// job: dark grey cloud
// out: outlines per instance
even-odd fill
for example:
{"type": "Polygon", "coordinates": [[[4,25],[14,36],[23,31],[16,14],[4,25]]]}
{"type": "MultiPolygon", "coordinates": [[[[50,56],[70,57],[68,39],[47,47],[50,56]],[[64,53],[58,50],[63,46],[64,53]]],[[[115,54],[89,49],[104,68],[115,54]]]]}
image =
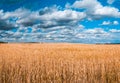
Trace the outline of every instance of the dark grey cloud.
{"type": "Polygon", "coordinates": [[[17,26],[13,21],[12,19],[14,18],[10,18],[8,17],[9,18],[5,18],[3,17],[7,14],[2,11],[4,10],[0,10],[0,30],[9,30],[17,27],[17,26]]]}
{"type": "MultiPolygon", "coordinates": [[[[103,42],[113,41],[114,38],[119,38],[119,30],[112,30],[106,31],[102,28],[89,29],[85,29],[85,27],[84,26],[80,24],[80,22],[87,18],[93,19],[100,19],[101,17],[108,16],[118,17],[119,15],[118,9],[109,7],[103,7],[100,3],[96,2],[94,2],[94,5],[89,4],[89,3],[86,5],[84,4],[80,6],[84,6],[87,8],[96,5],[96,6],[101,8],[102,9],[96,11],[92,9],[87,9],[87,11],[82,11],[82,12],[70,9],[71,8],[64,9],[60,9],[60,8],[56,6],[50,7],[46,7],[42,9],[36,11],[32,11],[28,9],[24,8],[20,8],[13,11],[8,11],[6,12],[2,10],[0,10],[0,41],[13,41],[17,42],[38,41],[36,42],[43,41],[54,41],[58,42],[62,41],[67,42],[88,42],[92,43],[103,42]],[[104,15],[103,15],[99,12],[103,12],[101,11],[108,9],[109,10],[106,14],[106,10],[104,13],[104,15]],[[111,13],[111,11],[115,11],[115,14],[111,13]],[[16,30],[17,31],[13,31],[14,27],[16,30]]],[[[116,21],[112,22],[115,24],[119,24],[120,23],[116,21]]],[[[84,0],[87,1],[89,0],[84,0]]],[[[92,0],[95,1],[97,0],[92,0]]],[[[94,8],[96,8],[95,6],[94,8]]]]}
{"type": "Polygon", "coordinates": [[[65,26],[74,27],[72,26],[76,25],[82,20],[86,17],[86,14],[82,12],[79,12],[68,9],[64,10],[60,10],[55,6],[51,8],[45,8],[39,11],[40,10],[36,11],[31,11],[27,9],[24,8],[20,8],[12,12],[3,12],[1,9],[0,16],[1,16],[0,19],[0,23],[3,30],[7,30],[8,28],[8,30],[17,27],[15,26],[22,27],[29,27],[38,26],[40,28],[50,28],[58,26],[65,26]],[[41,15],[40,11],[44,12],[44,14],[42,13],[41,15]]]}
{"type": "Polygon", "coordinates": [[[42,10],[46,10],[46,9],[50,11],[48,14],[48,11],[44,12],[45,13],[41,15],[40,13],[40,17],[41,21],[40,19],[41,23],[37,26],[40,28],[50,28],[59,26],[60,28],[60,26],[73,27],[79,24],[79,22],[85,18],[86,16],[86,14],[82,12],[79,12],[71,10],[62,10],[64,11],[58,10],[54,8],[51,9],[50,7],[50,9],[46,8],[42,10]]]}
{"type": "Polygon", "coordinates": [[[47,29],[49,30],[44,30],[41,32],[38,31],[29,33],[29,31],[28,33],[26,28],[25,30],[27,31],[23,32],[19,32],[21,31],[19,30],[15,32],[11,31],[0,31],[0,41],[18,42],[74,42],[89,43],[107,43],[105,42],[109,43],[114,42],[114,38],[118,40],[115,41],[120,41],[119,38],[120,33],[119,32],[120,30],[112,29],[108,31],[106,31],[102,28],[88,29],[84,29],[76,27],[74,27],[78,30],[71,29],[64,27],[60,29],[59,27],[54,27],[54,29],[52,28],[47,29]]]}
{"type": "Polygon", "coordinates": [[[14,28],[15,28],[14,24],[4,21],[6,20],[1,20],[0,18],[0,30],[10,30],[14,28]]]}

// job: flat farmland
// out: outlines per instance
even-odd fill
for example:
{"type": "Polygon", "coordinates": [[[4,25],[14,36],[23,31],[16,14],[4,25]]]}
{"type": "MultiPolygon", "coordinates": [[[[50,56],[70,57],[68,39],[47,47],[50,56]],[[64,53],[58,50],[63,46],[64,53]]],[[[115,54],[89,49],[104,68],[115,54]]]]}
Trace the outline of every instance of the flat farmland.
{"type": "Polygon", "coordinates": [[[0,83],[120,83],[120,45],[109,45],[81,44],[61,43],[34,43],[36,44],[28,43],[20,43],[18,44],[0,44],[0,83]]]}

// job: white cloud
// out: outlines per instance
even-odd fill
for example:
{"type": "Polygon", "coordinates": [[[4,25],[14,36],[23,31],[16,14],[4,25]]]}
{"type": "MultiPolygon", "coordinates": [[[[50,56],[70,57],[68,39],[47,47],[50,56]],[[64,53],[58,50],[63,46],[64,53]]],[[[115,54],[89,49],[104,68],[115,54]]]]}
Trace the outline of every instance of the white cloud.
{"type": "MultiPolygon", "coordinates": [[[[106,31],[102,28],[94,28],[92,29],[85,29],[77,34],[76,33],[76,37],[84,41],[85,44],[85,42],[94,43],[105,43],[112,42],[113,39],[112,39],[114,35],[107,31],[106,31]]],[[[116,37],[116,36],[115,35],[115,37],[116,37]]]]}
{"type": "Polygon", "coordinates": [[[31,11],[27,9],[21,8],[18,9],[14,11],[10,12],[5,12],[2,10],[0,10],[0,26],[3,28],[0,28],[4,30],[9,29],[13,29],[15,27],[27,27],[31,26],[32,27],[36,25],[37,26],[40,28],[51,28],[57,26],[67,26],[72,27],[78,24],[78,22],[79,22],[85,18],[86,16],[87,15],[83,12],[78,12],[70,9],[60,10],[58,10],[60,9],[57,6],[51,7],[50,8],[46,7],[40,10],[36,11],[31,11]]]}
{"type": "MultiPolygon", "coordinates": [[[[115,39],[117,39],[117,41],[120,41],[119,39],[120,33],[119,35],[120,31],[120,30],[115,29],[111,29],[108,31],[106,31],[102,28],[85,29],[84,28],[82,29],[83,28],[74,27],[75,29],[72,28],[72,29],[64,27],[60,29],[59,27],[54,27],[54,29],[52,28],[47,29],[40,32],[38,31],[29,33],[25,31],[23,32],[22,33],[19,29],[17,32],[8,31],[4,32],[6,31],[0,31],[0,41],[18,42],[63,42],[61,41],[66,42],[72,42],[87,43],[107,43],[114,42],[115,39]],[[77,28],[77,29],[75,32],[74,30],[77,28]]],[[[26,28],[25,30],[27,30],[26,28]]],[[[40,30],[42,30],[41,28],[40,30]]]]}
{"type": "MultiPolygon", "coordinates": [[[[9,12],[5,12],[2,10],[0,10],[0,40],[15,41],[23,41],[21,42],[28,41],[38,41],[36,42],[43,41],[56,41],[77,42],[81,42],[85,43],[87,42],[91,43],[102,42],[102,41],[107,42],[111,40],[113,40],[114,36],[116,39],[119,31],[120,30],[109,30],[109,32],[106,31],[102,28],[85,29],[85,26],[81,25],[80,22],[87,18],[93,19],[97,19],[105,17],[119,17],[120,13],[119,10],[113,7],[103,6],[96,0],[79,0],[81,1],[77,1],[72,5],[76,8],[86,9],[82,12],[74,10],[73,11],[71,7],[70,9],[70,4],[68,4],[66,5],[66,9],[58,9],[60,8],[56,6],[50,7],[46,7],[42,9],[36,11],[32,11],[27,9],[21,8],[14,10],[16,11],[9,12]],[[14,28],[18,29],[17,30],[16,32],[13,32],[10,30],[14,28]],[[112,32],[118,32],[114,34],[112,32]],[[31,32],[30,30],[31,28],[31,32]]],[[[102,21],[104,22],[100,25],[117,25],[120,23],[117,21],[102,21]]]]}
{"type": "Polygon", "coordinates": [[[114,26],[115,25],[119,25],[119,22],[117,21],[113,21],[114,26]]]}
{"type": "Polygon", "coordinates": [[[120,30],[114,29],[110,29],[109,31],[113,33],[120,33],[120,30]]]}
{"type": "Polygon", "coordinates": [[[77,8],[81,8],[92,9],[90,8],[95,9],[102,7],[100,3],[96,0],[78,0],[74,2],[73,7],[77,8]]]}
{"type": "Polygon", "coordinates": [[[14,10],[16,11],[9,12],[5,12],[3,17],[1,18],[8,19],[14,17],[22,18],[25,17],[31,13],[31,11],[27,9],[23,8],[19,8],[19,9],[14,10]]]}
{"type": "Polygon", "coordinates": [[[85,33],[92,34],[105,34],[107,33],[103,30],[105,29],[99,28],[96,28],[92,29],[88,29],[84,31],[85,33]]]}
{"type": "Polygon", "coordinates": [[[62,11],[56,11],[50,14],[45,14],[41,16],[40,17],[40,18],[42,22],[42,23],[37,26],[43,28],[48,28],[58,26],[66,26],[73,27],[77,25],[79,21],[83,20],[86,16],[86,14],[82,12],[79,12],[71,10],[66,10],[62,11]]]}
{"type": "Polygon", "coordinates": [[[78,0],[80,1],[75,1],[73,5],[72,6],[72,7],[80,9],[86,9],[86,12],[89,18],[98,19],[105,17],[113,17],[120,18],[120,14],[119,9],[118,9],[114,7],[107,6],[103,6],[101,3],[96,0],[78,0]]]}
{"type": "Polygon", "coordinates": [[[68,40],[74,38],[75,34],[77,34],[80,29],[85,27],[78,22],[82,21],[85,17],[86,19],[86,14],[84,12],[80,12],[69,9],[61,10],[57,7],[47,8],[48,7],[41,9],[37,11],[31,11],[27,9],[21,8],[18,9],[14,11],[10,12],[4,12],[2,9],[0,12],[0,22],[2,22],[2,24],[6,24],[3,26],[7,26],[11,29],[15,28],[13,27],[15,26],[9,27],[11,26],[6,23],[9,22],[11,23],[10,24],[16,25],[18,26],[17,31],[13,33],[10,29],[8,32],[8,28],[3,27],[4,32],[0,34],[1,40],[11,41],[12,40],[16,42],[21,41],[21,42],[28,41],[48,41],[52,40],[59,41],[68,40]],[[30,28],[32,29],[30,32],[28,28],[30,28]],[[12,33],[10,33],[11,31],[12,33]],[[9,20],[10,18],[10,21],[9,20]],[[31,40],[32,39],[34,40],[31,40]]]}
{"type": "Polygon", "coordinates": [[[46,14],[41,16],[41,19],[44,20],[64,20],[62,21],[67,20],[77,20],[75,21],[80,20],[81,20],[86,17],[86,14],[82,12],[79,12],[71,10],[66,10],[62,11],[57,11],[53,12],[50,14],[46,14]]]}
{"type": "Polygon", "coordinates": [[[109,17],[114,17],[118,18],[116,17],[120,18],[120,13],[118,9],[117,8],[105,6],[106,7],[97,8],[99,9],[95,10],[94,14],[97,15],[109,17]]]}
{"type": "Polygon", "coordinates": [[[109,21],[102,21],[104,22],[100,25],[111,25],[111,22],[109,21]]]}
{"type": "Polygon", "coordinates": [[[12,29],[16,27],[17,27],[17,25],[14,21],[14,19],[11,19],[11,22],[10,19],[11,18],[5,18],[3,17],[7,14],[3,12],[5,11],[1,10],[0,11],[0,30],[7,30],[12,29]]]}
{"type": "Polygon", "coordinates": [[[107,0],[108,5],[109,4],[112,4],[116,1],[114,0],[107,0]]]}
{"type": "Polygon", "coordinates": [[[114,22],[110,21],[103,21],[103,23],[99,25],[119,25],[119,22],[117,21],[112,21],[114,22]]]}

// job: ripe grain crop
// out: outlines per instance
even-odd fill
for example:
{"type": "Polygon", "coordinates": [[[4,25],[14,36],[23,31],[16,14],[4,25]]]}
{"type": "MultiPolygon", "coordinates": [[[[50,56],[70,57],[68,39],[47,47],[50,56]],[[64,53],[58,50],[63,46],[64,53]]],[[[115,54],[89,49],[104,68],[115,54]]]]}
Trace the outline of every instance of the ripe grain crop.
{"type": "Polygon", "coordinates": [[[62,43],[64,44],[59,43],[55,44],[50,43],[36,44],[31,44],[27,43],[29,44],[0,44],[0,83],[120,83],[120,45],[94,45],[74,44],[68,44],[62,43]]]}

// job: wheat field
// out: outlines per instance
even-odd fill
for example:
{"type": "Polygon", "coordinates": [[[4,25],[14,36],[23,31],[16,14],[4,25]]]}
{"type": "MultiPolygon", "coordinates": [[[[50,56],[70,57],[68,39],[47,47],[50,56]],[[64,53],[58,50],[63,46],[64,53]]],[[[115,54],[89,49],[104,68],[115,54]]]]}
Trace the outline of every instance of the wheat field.
{"type": "Polygon", "coordinates": [[[78,44],[57,43],[55,44],[51,43],[35,44],[31,44],[27,43],[29,44],[0,44],[0,83],[120,83],[120,45],[96,45],[78,44]]]}

